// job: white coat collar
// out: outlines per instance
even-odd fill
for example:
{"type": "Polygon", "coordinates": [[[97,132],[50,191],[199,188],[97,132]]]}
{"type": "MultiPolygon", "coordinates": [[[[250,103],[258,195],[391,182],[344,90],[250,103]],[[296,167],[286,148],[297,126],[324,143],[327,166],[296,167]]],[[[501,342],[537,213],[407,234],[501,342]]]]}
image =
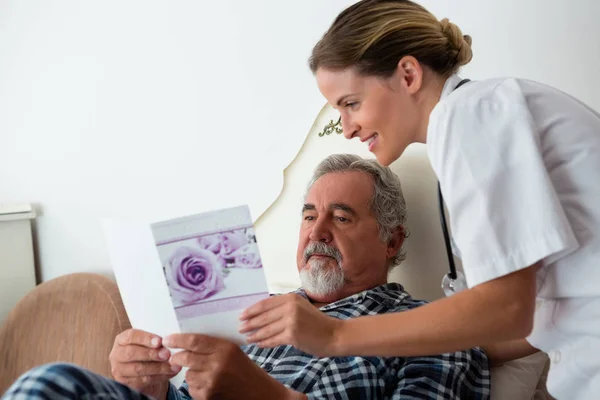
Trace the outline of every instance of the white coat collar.
{"type": "Polygon", "coordinates": [[[441,101],[453,92],[457,85],[461,82],[463,78],[462,78],[456,74],[453,74],[447,79],[445,83],[440,97],[440,101],[441,101]]]}

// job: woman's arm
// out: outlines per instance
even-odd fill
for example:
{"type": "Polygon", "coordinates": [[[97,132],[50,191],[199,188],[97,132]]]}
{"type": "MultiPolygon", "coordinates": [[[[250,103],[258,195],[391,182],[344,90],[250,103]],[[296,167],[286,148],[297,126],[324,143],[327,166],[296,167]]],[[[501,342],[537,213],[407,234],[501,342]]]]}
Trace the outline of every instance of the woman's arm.
{"type": "Polygon", "coordinates": [[[320,356],[346,356],[353,355],[376,356],[416,356],[446,353],[526,337],[532,329],[535,305],[537,265],[524,269],[482,284],[448,298],[444,298],[408,311],[341,320],[325,315],[300,296],[294,295],[277,296],[263,301],[247,309],[241,316],[242,321],[241,333],[249,333],[248,341],[263,347],[272,347],[280,345],[292,345],[306,352],[320,356]]]}
{"type": "Polygon", "coordinates": [[[417,356],[449,352],[511,340],[524,338],[532,331],[535,306],[536,284],[536,265],[479,285],[473,288],[405,312],[344,320],[336,334],[333,348],[335,354],[395,356],[417,356]]]}
{"type": "Polygon", "coordinates": [[[532,346],[524,339],[516,339],[514,340],[506,341],[484,346],[483,349],[486,353],[489,360],[490,366],[498,366],[510,361],[529,356],[539,351],[540,350],[532,346]]]}

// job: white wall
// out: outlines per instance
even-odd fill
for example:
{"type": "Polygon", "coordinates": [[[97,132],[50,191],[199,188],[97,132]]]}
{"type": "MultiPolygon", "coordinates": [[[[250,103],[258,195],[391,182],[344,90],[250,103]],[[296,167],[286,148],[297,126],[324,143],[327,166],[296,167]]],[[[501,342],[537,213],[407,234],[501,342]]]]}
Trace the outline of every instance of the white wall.
{"type": "Polygon", "coordinates": [[[110,271],[97,217],[115,215],[140,216],[157,219],[249,202],[256,217],[276,198],[282,183],[282,170],[294,157],[323,103],[306,64],[312,46],[346,1],[305,0],[301,2],[257,1],[119,1],[83,2],[79,0],[31,1],[1,1],[0,7],[0,202],[26,201],[40,204],[42,216],[36,222],[43,279],[75,271],[110,271]]]}
{"type": "MultiPolygon", "coordinates": [[[[120,1],[84,2],[76,0],[38,1],[6,0],[0,3],[0,202],[25,201],[37,203],[42,213],[37,222],[38,248],[44,280],[73,271],[110,271],[97,217],[123,215],[158,219],[248,202],[257,218],[280,193],[284,168],[293,160],[324,103],[306,65],[310,49],[338,12],[352,0],[252,1],[120,1]]],[[[555,85],[600,110],[599,84],[596,73],[600,68],[600,26],[596,22],[600,6],[595,0],[580,0],[576,2],[533,0],[526,1],[430,0],[421,2],[440,18],[447,16],[473,37],[474,59],[462,74],[474,78],[509,75],[531,78],[555,85]]]]}

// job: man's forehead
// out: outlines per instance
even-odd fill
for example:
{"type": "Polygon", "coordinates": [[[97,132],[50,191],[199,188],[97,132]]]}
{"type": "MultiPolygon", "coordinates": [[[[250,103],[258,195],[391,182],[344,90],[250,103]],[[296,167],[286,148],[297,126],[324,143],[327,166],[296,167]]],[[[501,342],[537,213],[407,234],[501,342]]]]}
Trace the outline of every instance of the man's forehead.
{"type": "Polygon", "coordinates": [[[306,203],[319,203],[323,202],[332,203],[347,203],[355,207],[368,203],[373,193],[373,184],[372,179],[368,174],[358,171],[346,171],[342,172],[334,172],[328,173],[317,179],[307,192],[306,203]]]}
{"type": "Polygon", "coordinates": [[[315,194],[311,195],[309,194],[306,198],[303,210],[326,210],[333,211],[337,210],[344,211],[356,214],[370,213],[370,198],[355,194],[349,195],[332,196],[315,194]]]}

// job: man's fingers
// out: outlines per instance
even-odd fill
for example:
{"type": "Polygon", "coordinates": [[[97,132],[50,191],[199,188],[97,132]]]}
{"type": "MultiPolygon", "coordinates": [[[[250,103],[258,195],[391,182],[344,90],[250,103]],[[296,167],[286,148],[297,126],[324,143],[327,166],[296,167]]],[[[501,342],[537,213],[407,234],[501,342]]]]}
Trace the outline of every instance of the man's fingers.
{"type": "Polygon", "coordinates": [[[138,345],[147,347],[152,348],[156,348],[160,347],[161,343],[161,338],[158,336],[141,330],[133,329],[128,329],[117,336],[116,340],[117,344],[122,346],[133,345],[138,345]]]}
{"type": "Polygon", "coordinates": [[[211,354],[220,342],[221,339],[205,335],[197,334],[193,334],[173,334],[168,336],[163,339],[163,344],[171,348],[182,349],[202,354],[211,354]]]}
{"type": "Polygon", "coordinates": [[[140,377],[122,377],[119,379],[116,381],[123,384],[140,391],[149,386],[150,385],[166,382],[172,378],[177,374],[175,373],[171,373],[173,374],[165,375],[146,376],[140,377]]]}
{"type": "Polygon", "coordinates": [[[271,324],[275,323],[280,320],[283,316],[283,312],[282,307],[277,307],[269,310],[261,314],[249,319],[242,323],[240,329],[240,333],[245,333],[260,329],[271,324]]]}
{"type": "Polygon", "coordinates": [[[155,349],[150,349],[146,347],[137,345],[130,345],[126,346],[121,346],[115,349],[115,350],[111,355],[113,360],[117,362],[125,363],[127,362],[164,361],[168,360],[171,354],[169,350],[165,348],[155,349]]]}
{"type": "Polygon", "coordinates": [[[167,375],[171,377],[178,373],[180,369],[178,366],[176,370],[167,362],[137,362],[133,363],[124,363],[119,365],[117,373],[120,377],[127,378],[134,378],[147,376],[152,377],[158,377],[162,375],[167,375]]]}
{"type": "Polygon", "coordinates": [[[190,369],[197,370],[201,368],[206,363],[207,357],[191,351],[182,351],[173,355],[169,361],[171,365],[176,366],[183,367],[187,367],[190,369]]]}
{"type": "Polygon", "coordinates": [[[284,295],[274,296],[261,301],[244,310],[240,316],[240,319],[244,321],[266,312],[272,309],[280,306],[290,300],[290,296],[298,296],[292,293],[284,295]]]}

